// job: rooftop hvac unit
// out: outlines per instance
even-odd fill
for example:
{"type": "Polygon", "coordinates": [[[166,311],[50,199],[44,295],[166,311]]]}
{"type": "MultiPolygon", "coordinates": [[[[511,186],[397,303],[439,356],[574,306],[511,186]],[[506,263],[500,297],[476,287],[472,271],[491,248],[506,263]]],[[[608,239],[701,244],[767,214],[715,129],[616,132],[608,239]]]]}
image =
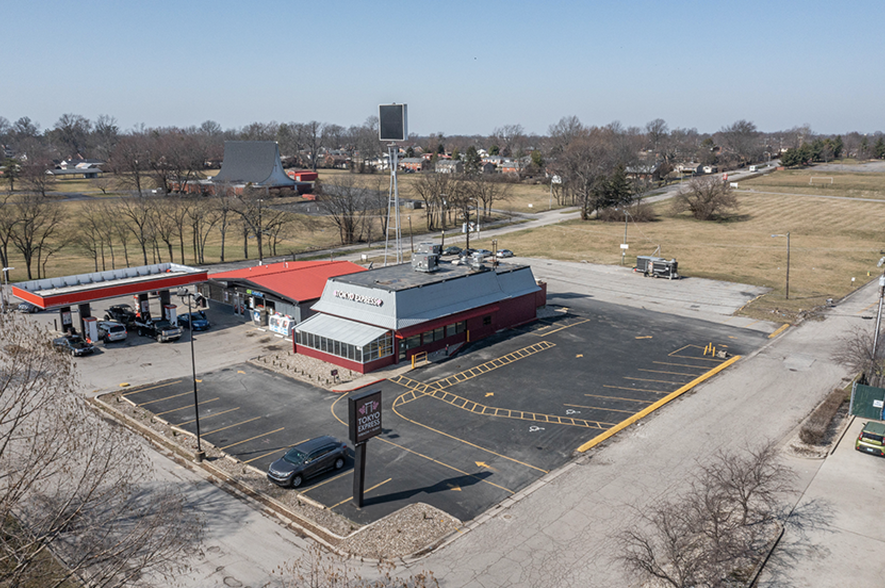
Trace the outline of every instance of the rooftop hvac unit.
{"type": "Polygon", "coordinates": [[[438,267],[439,256],[429,253],[419,253],[414,254],[411,259],[412,268],[416,271],[430,273],[437,271],[438,267]]]}
{"type": "Polygon", "coordinates": [[[418,244],[417,248],[417,252],[421,254],[427,253],[425,254],[441,255],[442,251],[441,249],[441,245],[428,242],[423,242],[418,244]]]}

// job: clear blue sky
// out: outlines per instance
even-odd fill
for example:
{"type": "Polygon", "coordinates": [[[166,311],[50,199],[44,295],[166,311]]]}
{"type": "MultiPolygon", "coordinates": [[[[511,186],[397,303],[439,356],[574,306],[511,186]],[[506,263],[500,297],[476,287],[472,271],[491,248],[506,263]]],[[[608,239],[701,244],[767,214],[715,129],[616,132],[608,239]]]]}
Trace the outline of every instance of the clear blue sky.
{"type": "Polygon", "coordinates": [[[101,113],[114,116],[124,131],[141,122],[149,126],[188,126],[212,119],[229,129],[255,122],[321,121],[351,126],[377,113],[378,103],[407,102],[410,131],[420,134],[490,134],[495,127],[520,123],[527,132],[543,134],[563,116],[575,115],[586,125],[604,125],[616,120],[629,127],[662,117],[671,126],[713,132],[741,118],[753,121],[761,131],[776,131],[808,123],[818,133],[881,131],[885,92],[885,3],[880,0],[822,1],[583,1],[435,2],[178,0],[69,2],[8,2],[0,13],[3,58],[0,113],[12,122],[25,115],[47,129],[64,113],[74,113],[95,120],[101,113]]]}

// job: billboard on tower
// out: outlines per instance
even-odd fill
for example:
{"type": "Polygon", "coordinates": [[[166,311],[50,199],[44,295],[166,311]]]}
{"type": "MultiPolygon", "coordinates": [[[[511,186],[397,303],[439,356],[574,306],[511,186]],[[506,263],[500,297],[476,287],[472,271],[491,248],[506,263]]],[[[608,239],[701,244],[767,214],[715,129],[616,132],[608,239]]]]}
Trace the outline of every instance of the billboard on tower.
{"type": "Polygon", "coordinates": [[[383,104],[379,106],[379,139],[382,141],[404,141],[408,138],[407,119],[407,104],[383,104]]]}

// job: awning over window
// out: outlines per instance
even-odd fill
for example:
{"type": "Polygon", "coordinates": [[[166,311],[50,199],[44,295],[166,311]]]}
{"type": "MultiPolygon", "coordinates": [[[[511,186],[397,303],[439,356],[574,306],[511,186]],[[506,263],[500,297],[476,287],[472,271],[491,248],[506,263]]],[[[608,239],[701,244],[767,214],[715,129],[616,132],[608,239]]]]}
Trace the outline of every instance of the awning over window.
{"type": "Polygon", "coordinates": [[[296,328],[296,332],[306,332],[359,347],[363,347],[389,332],[385,329],[336,317],[330,315],[316,314],[299,324],[296,328]]]}

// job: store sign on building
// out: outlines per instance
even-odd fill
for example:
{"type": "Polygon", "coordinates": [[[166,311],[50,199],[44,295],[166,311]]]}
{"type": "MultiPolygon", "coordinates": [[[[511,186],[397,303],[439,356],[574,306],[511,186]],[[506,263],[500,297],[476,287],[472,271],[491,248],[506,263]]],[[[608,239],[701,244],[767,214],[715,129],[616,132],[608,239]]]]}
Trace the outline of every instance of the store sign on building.
{"type": "Polygon", "coordinates": [[[246,291],[247,295],[251,295],[251,296],[259,298],[263,298],[263,293],[255,290],[247,289],[246,291]]]}
{"type": "Polygon", "coordinates": [[[355,444],[360,444],[381,433],[381,390],[376,390],[365,392],[349,397],[349,418],[350,440],[355,444]]]}
{"type": "Polygon", "coordinates": [[[344,299],[372,306],[379,307],[383,305],[383,300],[377,297],[354,293],[341,290],[334,290],[332,295],[336,298],[344,299]]]}

